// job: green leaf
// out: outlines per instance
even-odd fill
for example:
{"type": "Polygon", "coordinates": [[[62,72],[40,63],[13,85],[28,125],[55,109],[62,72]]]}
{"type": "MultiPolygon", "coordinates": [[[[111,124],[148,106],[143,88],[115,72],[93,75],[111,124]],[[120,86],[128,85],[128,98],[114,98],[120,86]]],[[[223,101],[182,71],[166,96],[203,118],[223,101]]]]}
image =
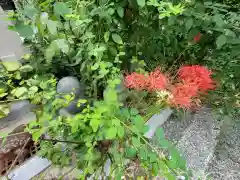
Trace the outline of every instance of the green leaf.
{"type": "Polygon", "coordinates": [[[109,8],[108,7],[107,12],[109,15],[113,15],[115,11],[113,8],[109,8]]]}
{"type": "Polygon", "coordinates": [[[185,24],[185,27],[187,31],[189,31],[193,25],[193,19],[191,18],[187,20],[185,24]]]}
{"type": "Polygon", "coordinates": [[[153,162],[155,162],[159,159],[156,153],[154,152],[150,152],[152,151],[148,152],[148,156],[150,160],[151,164],[153,162]]]}
{"type": "Polygon", "coordinates": [[[58,22],[56,21],[48,20],[47,22],[47,26],[49,31],[52,35],[56,35],[57,34],[57,30],[58,22]]]}
{"type": "Polygon", "coordinates": [[[113,41],[118,44],[123,44],[123,42],[121,38],[118,34],[114,33],[113,32],[112,37],[113,41]]]}
{"type": "Polygon", "coordinates": [[[117,92],[113,89],[109,88],[105,90],[104,93],[104,101],[108,103],[109,104],[116,103],[118,100],[117,92]]]}
{"type": "Polygon", "coordinates": [[[48,13],[44,12],[42,14],[41,12],[40,18],[40,22],[42,25],[46,25],[48,21],[49,16],[48,13]]]}
{"type": "Polygon", "coordinates": [[[116,179],[117,180],[122,180],[123,175],[124,177],[124,172],[122,168],[120,167],[118,167],[115,171],[115,175],[114,175],[116,179]]]}
{"type": "Polygon", "coordinates": [[[169,148],[171,145],[171,143],[165,139],[159,139],[158,141],[161,148],[169,148]]]}
{"type": "Polygon", "coordinates": [[[178,165],[176,166],[182,169],[182,170],[186,170],[186,160],[182,157],[180,153],[175,147],[171,147],[170,149],[169,147],[169,152],[171,157],[171,161],[172,161],[176,162],[174,163],[178,165]]]}
{"type": "Polygon", "coordinates": [[[99,63],[97,61],[92,67],[91,65],[91,70],[93,70],[93,71],[98,69],[99,67],[99,63]]]}
{"type": "Polygon", "coordinates": [[[27,64],[28,65],[21,66],[19,69],[19,71],[24,72],[30,72],[34,69],[33,68],[31,65],[27,64]]]}
{"type": "Polygon", "coordinates": [[[8,133],[4,132],[0,132],[0,138],[2,138],[2,141],[1,146],[3,147],[7,139],[8,133]]]}
{"type": "Polygon", "coordinates": [[[141,159],[146,161],[147,160],[147,156],[146,147],[142,148],[140,148],[139,153],[141,159]]]}
{"type": "Polygon", "coordinates": [[[117,135],[118,133],[118,137],[123,138],[125,133],[124,127],[120,126],[118,128],[117,135]]]}
{"type": "Polygon", "coordinates": [[[57,52],[59,52],[59,49],[55,41],[52,41],[51,43],[47,48],[45,52],[45,55],[47,62],[50,62],[57,52]]]}
{"type": "Polygon", "coordinates": [[[1,63],[3,64],[1,65],[5,66],[3,67],[7,69],[6,70],[10,72],[18,70],[20,67],[20,62],[18,61],[5,61],[1,63]]]}
{"type": "Polygon", "coordinates": [[[121,109],[121,115],[125,117],[123,118],[127,120],[130,119],[130,113],[128,108],[125,108],[121,109]]]}
{"type": "Polygon", "coordinates": [[[153,163],[152,166],[153,175],[156,176],[159,174],[159,167],[157,163],[153,163]]]}
{"type": "Polygon", "coordinates": [[[64,39],[59,39],[55,40],[56,43],[59,48],[62,52],[67,54],[69,51],[69,46],[66,40],[64,39]]]}
{"type": "Polygon", "coordinates": [[[226,44],[227,40],[226,36],[225,35],[221,35],[217,38],[216,43],[218,49],[219,49],[224,45],[226,44]]]}
{"type": "Polygon", "coordinates": [[[149,131],[149,126],[148,125],[144,125],[142,132],[145,134],[146,133],[149,131]]]}
{"type": "Polygon", "coordinates": [[[8,133],[4,132],[0,132],[0,138],[4,138],[4,137],[8,136],[8,133]]]}
{"type": "Polygon", "coordinates": [[[54,5],[54,11],[55,15],[59,15],[64,16],[66,14],[70,14],[71,13],[71,9],[69,8],[68,7],[65,3],[61,2],[56,2],[54,5]]]}
{"type": "Polygon", "coordinates": [[[143,128],[144,130],[145,124],[144,126],[145,122],[144,119],[139,115],[137,115],[131,118],[131,119],[133,123],[135,126],[133,127],[136,127],[139,131],[143,133],[143,128]]]}
{"type": "Polygon", "coordinates": [[[15,25],[15,29],[19,34],[21,37],[27,38],[31,38],[34,34],[33,30],[31,26],[22,24],[17,24],[19,25],[15,25]]]}
{"type": "Polygon", "coordinates": [[[14,95],[18,98],[22,96],[22,95],[28,91],[27,88],[23,87],[18,87],[20,88],[15,89],[14,95]]]}
{"type": "Polygon", "coordinates": [[[41,129],[34,130],[33,134],[32,132],[32,137],[33,141],[36,141],[34,142],[38,141],[38,140],[45,131],[46,129],[45,128],[41,128],[41,129]]]}
{"type": "Polygon", "coordinates": [[[37,9],[30,5],[28,5],[24,7],[23,14],[27,16],[28,18],[33,19],[37,14],[37,9]]]}
{"type": "Polygon", "coordinates": [[[137,152],[135,148],[129,147],[127,147],[126,150],[126,155],[128,158],[132,158],[136,157],[137,152]]]}
{"type": "Polygon", "coordinates": [[[104,33],[104,38],[105,42],[108,42],[109,41],[109,37],[110,35],[109,31],[108,31],[104,33]]]}
{"type": "MultiPolygon", "coordinates": [[[[8,93],[1,93],[0,91],[0,98],[2,98],[8,95],[8,93]]],[[[3,117],[1,113],[1,110],[0,113],[0,118],[3,117]]]]}
{"type": "Polygon", "coordinates": [[[18,80],[19,80],[23,77],[21,77],[21,73],[18,71],[17,70],[14,74],[14,78],[18,80]]]}
{"type": "Polygon", "coordinates": [[[34,93],[38,92],[38,87],[37,86],[33,86],[29,88],[29,92],[30,90],[33,94],[34,93]]]}
{"type": "Polygon", "coordinates": [[[90,121],[90,125],[92,128],[94,133],[95,132],[98,130],[98,129],[101,123],[102,122],[98,119],[93,119],[90,121]]]}
{"type": "Polygon", "coordinates": [[[226,36],[230,36],[231,37],[236,38],[236,36],[235,32],[231,31],[232,30],[227,29],[225,33],[226,36]]]}
{"type": "Polygon", "coordinates": [[[107,130],[105,135],[107,139],[112,139],[116,138],[117,132],[117,128],[116,127],[112,127],[107,130]]]}
{"type": "Polygon", "coordinates": [[[137,0],[137,4],[141,7],[144,7],[145,5],[145,0],[137,0]]]}
{"type": "Polygon", "coordinates": [[[119,16],[119,17],[123,18],[124,14],[124,8],[120,6],[117,8],[117,12],[119,16]]]}
{"type": "MultiPolygon", "coordinates": [[[[8,86],[4,83],[0,83],[0,93],[3,93],[7,91],[8,90],[8,86]]],[[[1,106],[0,105],[0,107],[1,107],[1,106]]]]}
{"type": "Polygon", "coordinates": [[[131,108],[130,110],[130,114],[133,116],[139,114],[138,110],[135,108],[131,108]]]}
{"type": "Polygon", "coordinates": [[[132,144],[136,147],[140,147],[142,145],[139,138],[137,138],[133,136],[132,139],[132,144]]]}
{"type": "Polygon", "coordinates": [[[217,25],[215,26],[222,27],[225,23],[221,17],[220,14],[217,14],[213,16],[213,20],[216,24],[217,25]]]}
{"type": "Polygon", "coordinates": [[[164,133],[164,132],[163,128],[160,127],[159,129],[158,127],[155,133],[156,137],[157,135],[158,140],[163,139],[165,138],[164,133]]]}

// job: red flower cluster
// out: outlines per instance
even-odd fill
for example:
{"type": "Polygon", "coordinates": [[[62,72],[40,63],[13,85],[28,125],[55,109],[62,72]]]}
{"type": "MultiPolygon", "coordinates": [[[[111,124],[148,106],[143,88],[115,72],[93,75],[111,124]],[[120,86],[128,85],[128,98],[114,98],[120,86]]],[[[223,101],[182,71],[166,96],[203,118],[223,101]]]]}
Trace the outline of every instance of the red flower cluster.
{"type": "Polygon", "coordinates": [[[135,72],[126,76],[124,82],[126,87],[129,88],[140,90],[142,90],[155,91],[164,89],[167,87],[168,81],[167,77],[157,68],[155,71],[151,72],[147,75],[139,74],[135,72]]]}
{"type": "Polygon", "coordinates": [[[172,98],[171,98],[169,103],[173,105],[174,106],[182,108],[188,108],[193,107],[196,103],[193,101],[201,101],[197,98],[198,94],[198,86],[195,86],[197,85],[193,83],[191,84],[179,83],[177,84],[171,88],[172,98]]]}
{"type": "Polygon", "coordinates": [[[205,67],[197,65],[193,65],[191,66],[184,66],[179,69],[178,73],[179,79],[180,79],[185,83],[192,83],[196,84],[201,92],[204,92],[208,90],[214,89],[215,87],[213,80],[212,81],[211,76],[212,72],[210,71],[205,67]]]}
{"type": "Polygon", "coordinates": [[[166,88],[168,84],[168,80],[166,76],[159,70],[161,69],[156,69],[155,71],[151,72],[150,73],[147,79],[148,79],[146,89],[149,91],[154,91],[166,89],[166,88]]]}
{"type": "Polygon", "coordinates": [[[215,88],[214,82],[211,78],[211,72],[206,68],[202,66],[196,65],[191,66],[184,66],[180,68],[177,74],[178,76],[177,83],[173,85],[169,83],[167,76],[162,73],[159,68],[145,76],[146,75],[135,73],[135,72],[126,76],[125,79],[125,87],[138,90],[146,90],[151,92],[154,91],[159,91],[164,90],[168,91],[171,95],[169,99],[169,103],[175,107],[188,108],[195,106],[193,105],[198,105],[200,101],[199,97],[200,93],[205,92],[208,90],[211,90],[215,88]]]}
{"type": "Polygon", "coordinates": [[[129,88],[135,89],[138,90],[144,90],[146,86],[147,78],[145,75],[136,73],[137,72],[133,72],[133,73],[126,76],[125,77],[124,82],[126,87],[129,88]]]}
{"type": "Polygon", "coordinates": [[[195,39],[193,39],[196,43],[200,41],[202,35],[199,31],[198,34],[193,38],[195,39]]]}

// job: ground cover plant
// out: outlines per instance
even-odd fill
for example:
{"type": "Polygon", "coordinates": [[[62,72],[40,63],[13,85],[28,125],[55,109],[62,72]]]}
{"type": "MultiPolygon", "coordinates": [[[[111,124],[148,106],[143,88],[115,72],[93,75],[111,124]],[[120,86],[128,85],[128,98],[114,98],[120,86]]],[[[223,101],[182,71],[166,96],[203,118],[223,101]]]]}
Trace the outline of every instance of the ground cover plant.
{"type": "MultiPolygon", "coordinates": [[[[213,104],[220,108],[222,113],[230,113],[239,107],[239,50],[239,12],[233,10],[231,6],[214,2],[186,1],[125,0],[121,1],[101,0],[96,1],[20,1],[17,6],[18,10],[8,15],[14,24],[8,28],[17,32],[24,38],[24,45],[30,49],[30,53],[25,55],[21,60],[21,64],[2,63],[1,74],[1,97],[4,102],[9,102],[21,99],[28,99],[33,104],[40,105],[35,111],[38,117],[37,121],[30,123],[27,130],[33,135],[33,139],[41,144],[41,155],[50,159],[53,163],[64,166],[71,165],[84,170],[82,178],[92,175],[98,176],[103,174],[103,167],[106,160],[110,159],[112,163],[110,177],[133,177],[137,175],[144,177],[160,176],[170,179],[176,179],[183,176],[190,177],[185,161],[173,145],[165,139],[164,134],[161,128],[156,131],[157,144],[153,144],[144,135],[149,129],[143,124],[154,114],[167,107],[179,109],[196,108],[207,102],[205,97],[214,90],[210,96],[213,104]],[[64,94],[58,91],[57,84],[62,78],[73,76],[85,87],[80,97],[73,91],[64,94]],[[75,113],[68,116],[59,114],[59,109],[69,106],[73,101],[77,102],[80,113],[75,113]]],[[[4,105],[1,110],[3,116],[7,115],[8,107],[4,105]]]]}

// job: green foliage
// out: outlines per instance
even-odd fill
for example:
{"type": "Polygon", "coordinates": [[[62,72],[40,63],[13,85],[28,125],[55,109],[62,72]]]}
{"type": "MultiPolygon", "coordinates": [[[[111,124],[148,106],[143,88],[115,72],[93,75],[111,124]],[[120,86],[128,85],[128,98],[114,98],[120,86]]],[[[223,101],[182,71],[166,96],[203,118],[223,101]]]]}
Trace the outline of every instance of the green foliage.
{"type": "MultiPolygon", "coordinates": [[[[0,117],[6,117],[9,112],[9,104],[15,101],[26,99],[30,100],[31,103],[43,106],[50,100],[53,99],[56,94],[56,79],[53,75],[49,74],[43,74],[35,75],[31,72],[34,72],[33,67],[28,64],[21,66],[13,71],[6,71],[9,69],[0,66],[0,73],[1,71],[0,80],[0,96],[1,100],[0,105],[0,117]]],[[[8,65],[12,67],[12,62],[8,65]]]]}
{"type": "MultiPolygon", "coordinates": [[[[121,83],[121,77],[124,72],[134,71],[143,73],[152,70],[158,66],[169,71],[174,71],[184,64],[198,64],[205,65],[212,69],[217,82],[217,90],[210,96],[214,104],[221,108],[221,112],[231,112],[230,107],[239,107],[239,70],[239,11],[229,6],[218,3],[195,1],[157,1],[153,0],[93,1],[46,1],[20,1],[18,12],[10,14],[10,19],[14,21],[14,25],[8,28],[16,31],[25,39],[24,44],[29,48],[31,53],[24,56],[22,61],[23,65],[7,63],[0,67],[0,98],[5,101],[12,101],[16,99],[30,99],[32,103],[42,105],[38,115],[38,120],[29,124],[27,129],[32,135],[34,140],[40,142],[42,155],[52,160],[53,163],[64,166],[72,164],[84,170],[83,179],[91,174],[100,176],[105,161],[109,158],[112,163],[110,176],[120,180],[123,175],[133,177],[143,171],[144,176],[150,177],[159,175],[169,179],[175,179],[180,175],[187,175],[185,162],[171,143],[166,140],[162,129],[158,129],[153,143],[143,136],[148,129],[145,125],[145,121],[164,106],[163,104],[156,105],[154,97],[148,93],[125,90],[121,83]],[[74,98],[71,94],[60,98],[56,93],[56,80],[67,75],[75,76],[87,85],[87,103],[83,111],[71,117],[59,116],[59,109],[68,105],[74,98]],[[128,171],[132,168],[136,171],[128,171]],[[43,137],[46,133],[48,138],[43,137]]],[[[1,106],[0,115],[5,116],[7,111],[5,106],[1,106]]],[[[79,100],[78,106],[85,104],[86,100],[79,100]]]]}
{"type": "Polygon", "coordinates": [[[94,177],[98,177],[102,172],[102,168],[98,168],[104,166],[106,160],[110,158],[111,162],[111,173],[108,177],[123,177],[121,176],[136,177],[141,170],[143,176],[150,177],[159,175],[170,179],[171,176],[174,180],[178,176],[186,173],[186,164],[175,148],[166,140],[162,129],[158,129],[156,135],[156,144],[151,142],[143,136],[147,132],[148,127],[144,125],[145,121],[143,117],[139,115],[138,109],[132,108],[126,108],[118,100],[118,93],[115,89],[115,84],[120,82],[116,79],[108,82],[110,83],[106,90],[107,95],[100,101],[95,101],[93,106],[87,105],[85,109],[81,113],[71,117],[61,117],[56,114],[57,110],[62,104],[62,100],[57,99],[52,102],[51,106],[51,110],[46,107],[38,121],[31,122],[27,129],[33,136],[34,140],[39,141],[41,145],[41,155],[50,159],[55,164],[63,166],[73,164],[77,167],[84,170],[83,178],[94,174],[94,177]],[[41,136],[46,133],[49,135],[46,139],[41,136]],[[133,167],[136,171],[130,171],[133,167]]]}

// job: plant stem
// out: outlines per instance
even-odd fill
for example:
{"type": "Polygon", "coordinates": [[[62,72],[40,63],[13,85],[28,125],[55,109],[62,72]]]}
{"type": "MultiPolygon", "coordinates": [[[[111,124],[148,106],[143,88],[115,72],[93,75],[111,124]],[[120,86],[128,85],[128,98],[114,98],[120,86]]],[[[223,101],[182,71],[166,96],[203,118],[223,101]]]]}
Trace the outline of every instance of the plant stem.
{"type": "Polygon", "coordinates": [[[5,138],[9,137],[22,134],[26,133],[28,132],[20,132],[18,133],[10,134],[4,137],[7,137],[5,138]]]}
{"type": "Polygon", "coordinates": [[[138,133],[134,133],[132,129],[127,125],[123,122],[121,120],[120,123],[121,123],[132,132],[137,135],[151,148],[152,148],[153,152],[154,150],[156,154],[157,153],[161,159],[162,159],[168,168],[177,176],[177,173],[174,171],[176,170],[174,170],[167,165],[165,157],[160,157],[160,155],[158,154],[158,150],[149,143],[143,136],[138,133]]]}
{"type": "Polygon", "coordinates": [[[84,142],[74,141],[58,140],[56,139],[47,139],[42,137],[41,140],[44,141],[58,142],[68,143],[77,144],[84,144],[84,142]]]}
{"type": "MultiPolygon", "coordinates": [[[[19,153],[14,160],[11,165],[9,169],[6,174],[6,176],[7,178],[10,171],[11,171],[13,167],[16,163],[18,159],[21,154],[22,153],[20,153],[19,153]]],[[[28,138],[25,143],[23,147],[21,148],[21,152],[23,151],[23,150],[26,146],[30,139],[31,138],[28,138]]]]}

